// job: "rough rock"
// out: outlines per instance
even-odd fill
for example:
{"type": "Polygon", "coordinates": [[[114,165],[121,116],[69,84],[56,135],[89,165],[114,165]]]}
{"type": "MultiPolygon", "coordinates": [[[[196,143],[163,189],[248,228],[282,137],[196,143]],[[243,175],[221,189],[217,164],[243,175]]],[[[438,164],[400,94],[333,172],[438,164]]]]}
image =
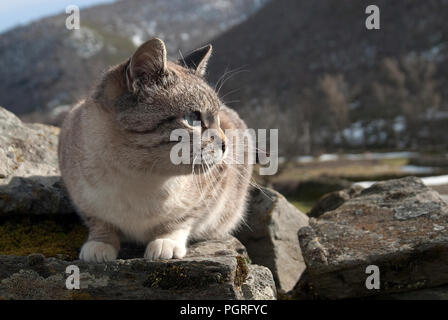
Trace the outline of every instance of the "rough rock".
{"type": "Polygon", "coordinates": [[[448,205],[437,192],[425,186],[419,178],[410,177],[401,179],[379,182],[361,192],[358,196],[347,201],[335,210],[324,213],[317,219],[310,219],[310,225],[301,229],[298,234],[307,269],[306,273],[300,280],[294,290],[295,298],[325,298],[334,299],[389,294],[439,286],[448,283],[448,205]],[[380,276],[380,289],[367,289],[365,284],[368,276],[365,268],[370,265],[379,266],[380,276]]]}
{"type": "Polygon", "coordinates": [[[60,181],[57,159],[57,143],[59,128],[38,124],[27,124],[22,122],[13,114],[0,107],[0,216],[12,214],[50,214],[73,213],[73,209],[60,181]]]}
{"type": "Polygon", "coordinates": [[[310,217],[316,218],[328,211],[331,211],[336,209],[345,202],[350,199],[357,196],[364,189],[358,185],[354,185],[348,189],[332,192],[322,196],[320,200],[315,204],[308,214],[309,218],[310,217]]]}
{"type": "Polygon", "coordinates": [[[373,297],[373,299],[382,300],[448,300],[448,286],[440,286],[442,287],[429,288],[418,290],[411,291],[407,292],[396,293],[387,295],[373,297]]]}
{"type": "Polygon", "coordinates": [[[308,217],[298,210],[291,204],[280,194],[273,190],[265,188],[253,189],[251,192],[251,198],[245,225],[235,235],[244,245],[247,249],[251,260],[255,263],[268,267],[272,272],[278,288],[287,291],[291,290],[294,286],[305,268],[305,266],[297,237],[297,233],[300,228],[308,225],[308,217]]]}
{"type": "Polygon", "coordinates": [[[448,195],[441,195],[441,198],[448,203],[448,195]]]}
{"type": "Polygon", "coordinates": [[[16,256],[0,256],[0,299],[7,299],[276,299],[276,289],[272,275],[266,267],[249,264],[244,248],[234,237],[223,240],[218,240],[195,243],[191,248],[186,258],[153,262],[138,258],[96,264],[79,261],[65,261],[54,258],[46,258],[38,253],[22,257],[16,256]],[[66,289],[66,280],[70,273],[66,273],[66,268],[70,265],[78,266],[80,273],[80,290],[70,290],[66,289]]]}

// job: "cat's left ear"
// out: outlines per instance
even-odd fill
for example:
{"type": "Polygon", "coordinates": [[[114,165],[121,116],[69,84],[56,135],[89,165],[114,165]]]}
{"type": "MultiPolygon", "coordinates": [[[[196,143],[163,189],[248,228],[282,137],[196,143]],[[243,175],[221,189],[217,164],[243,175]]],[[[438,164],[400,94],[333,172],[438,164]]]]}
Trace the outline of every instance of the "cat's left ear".
{"type": "Polygon", "coordinates": [[[212,52],[212,46],[213,45],[209,44],[205,46],[197,49],[187,55],[187,56],[180,59],[178,62],[186,68],[191,69],[198,75],[202,76],[205,74],[207,65],[212,52]]]}
{"type": "Polygon", "coordinates": [[[164,42],[156,37],[142,44],[131,57],[126,68],[126,80],[129,91],[134,91],[134,83],[138,80],[143,83],[160,79],[166,73],[167,67],[167,57],[166,48],[164,42]]]}

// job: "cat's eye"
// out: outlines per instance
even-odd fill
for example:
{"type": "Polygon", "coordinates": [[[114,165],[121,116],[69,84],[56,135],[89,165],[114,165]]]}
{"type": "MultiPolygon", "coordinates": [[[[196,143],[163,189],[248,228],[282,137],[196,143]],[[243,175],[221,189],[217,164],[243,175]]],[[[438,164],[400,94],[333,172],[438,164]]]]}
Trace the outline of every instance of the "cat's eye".
{"type": "Polygon", "coordinates": [[[201,126],[202,125],[201,120],[201,116],[200,112],[196,111],[194,112],[192,112],[184,116],[184,120],[188,123],[187,124],[193,127],[201,126]]]}

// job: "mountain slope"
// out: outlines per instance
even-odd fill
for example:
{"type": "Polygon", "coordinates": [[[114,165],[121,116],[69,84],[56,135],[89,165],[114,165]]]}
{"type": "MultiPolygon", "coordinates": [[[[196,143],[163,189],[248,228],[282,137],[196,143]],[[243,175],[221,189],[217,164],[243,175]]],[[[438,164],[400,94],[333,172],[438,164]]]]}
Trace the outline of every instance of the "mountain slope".
{"type": "Polygon", "coordinates": [[[367,16],[364,12],[370,1],[345,1],[321,0],[312,1],[300,0],[274,0],[244,22],[223,34],[213,41],[215,55],[210,67],[211,78],[215,81],[226,70],[241,68],[250,71],[236,78],[251,88],[260,85],[267,89],[260,92],[278,92],[283,89],[294,90],[311,82],[324,73],[342,72],[356,80],[362,71],[375,67],[382,58],[407,54],[412,52],[430,55],[431,51],[441,56],[447,53],[448,27],[446,20],[448,13],[448,0],[433,0],[427,1],[409,0],[393,1],[381,0],[374,2],[380,7],[381,29],[368,31],[364,24],[367,16]]]}
{"type": "Polygon", "coordinates": [[[212,2],[205,0],[176,0],[172,1],[158,0],[147,1],[143,0],[128,0],[81,9],[81,30],[71,31],[65,28],[66,14],[49,17],[23,27],[19,27],[0,35],[0,100],[0,104],[19,115],[38,110],[51,109],[58,105],[72,103],[83,96],[105,68],[124,59],[130,55],[137,45],[149,38],[155,36],[161,37],[166,43],[169,54],[177,59],[179,50],[190,50],[245,19],[267,1],[265,0],[221,0],[212,2]]]}
{"type": "MultiPolygon", "coordinates": [[[[367,30],[365,26],[365,10],[371,1],[297,0],[274,0],[241,24],[231,29],[213,41],[215,53],[210,65],[209,71],[212,82],[217,82],[228,70],[237,70],[233,77],[227,81],[221,90],[221,95],[226,95],[225,100],[236,101],[232,106],[239,108],[251,125],[258,126],[263,125],[289,129],[286,135],[292,135],[291,141],[296,151],[303,136],[312,135],[315,144],[325,144],[334,143],[335,135],[341,142],[344,128],[348,127],[346,134],[352,136],[356,130],[351,125],[358,125],[365,131],[367,121],[379,121],[363,135],[383,135],[371,139],[371,144],[391,143],[395,147],[413,146],[412,137],[396,139],[392,136],[401,134],[383,126],[384,120],[390,128],[404,115],[407,131],[411,130],[412,115],[425,116],[424,112],[448,110],[448,23],[448,0],[405,0],[395,1],[379,0],[374,2],[380,9],[381,30],[367,30]]],[[[413,131],[420,136],[430,136],[434,140],[446,139],[446,134],[430,132],[434,126],[422,124],[413,131]]]]}

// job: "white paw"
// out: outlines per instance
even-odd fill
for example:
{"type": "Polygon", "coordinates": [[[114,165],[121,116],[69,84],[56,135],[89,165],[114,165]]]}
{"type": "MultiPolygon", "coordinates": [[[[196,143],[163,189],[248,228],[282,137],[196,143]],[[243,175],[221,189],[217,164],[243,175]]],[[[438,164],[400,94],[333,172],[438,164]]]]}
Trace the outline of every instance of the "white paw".
{"type": "Polygon", "coordinates": [[[118,254],[117,250],[111,245],[109,244],[97,241],[88,241],[82,246],[79,258],[82,260],[88,262],[104,262],[111,261],[116,259],[118,254]]]}
{"type": "Polygon", "coordinates": [[[186,254],[186,247],[184,243],[175,241],[170,239],[156,239],[148,244],[144,256],[146,259],[153,260],[157,260],[177,258],[179,259],[184,257],[186,254]]]}

